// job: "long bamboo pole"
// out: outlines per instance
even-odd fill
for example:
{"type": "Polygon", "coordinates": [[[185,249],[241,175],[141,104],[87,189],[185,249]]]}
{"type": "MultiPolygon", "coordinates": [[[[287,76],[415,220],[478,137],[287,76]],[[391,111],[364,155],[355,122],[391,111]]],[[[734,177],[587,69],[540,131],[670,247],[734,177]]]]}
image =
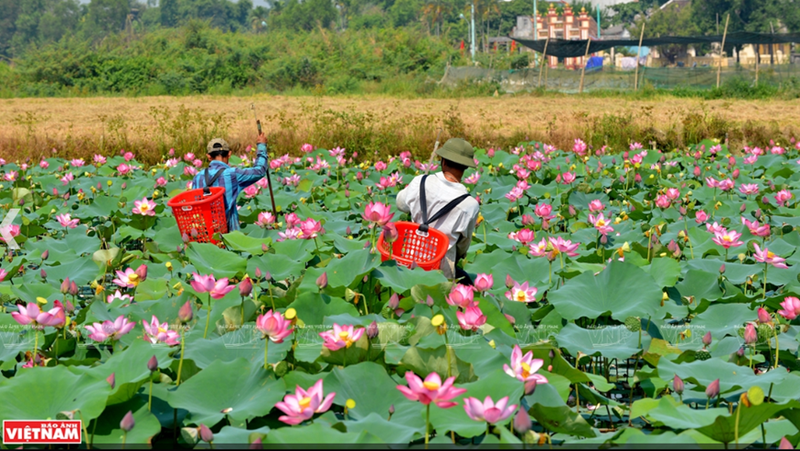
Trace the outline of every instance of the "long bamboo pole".
{"type": "Polygon", "coordinates": [[[730,15],[729,13],[726,19],[725,27],[723,35],[722,44],[720,51],[720,57],[717,76],[717,83],[716,85],[718,89],[720,86],[721,73],[722,61],[724,50],[724,48],[730,15]]]}
{"type": "Polygon", "coordinates": [[[585,70],[586,68],[589,51],[590,43],[591,43],[591,39],[587,37],[587,43],[585,55],[583,61],[581,77],[580,84],[579,93],[583,93],[584,86],[585,70]]]}
{"type": "Polygon", "coordinates": [[[541,86],[542,77],[542,73],[544,69],[545,64],[547,64],[545,60],[546,56],[547,49],[549,42],[549,34],[548,34],[544,48],[544,52],[542,53],[540,67],[540,71],[537,86],[537,88],[541,86]]]}
{"type": "Polygon", "coordinates": [[[638,49],[637,54],[637,58],[635,72],[635,91],[638,91],[638,83],[639,63],[641,55],[641,48],[645,27],[645,21],[643,20],[638,49]]]}

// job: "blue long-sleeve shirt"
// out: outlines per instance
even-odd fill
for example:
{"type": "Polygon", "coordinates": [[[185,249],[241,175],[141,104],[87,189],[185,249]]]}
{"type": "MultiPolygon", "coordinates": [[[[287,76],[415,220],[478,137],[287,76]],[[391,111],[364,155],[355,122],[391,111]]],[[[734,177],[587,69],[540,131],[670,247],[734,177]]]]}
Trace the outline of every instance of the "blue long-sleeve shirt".
{"type": "Polygon", "coordinates": [[[208,168],[197,173],[192,182],[192,188],[200,189],[205,187],[205,171],[210,169],[210,177],[216,175],[218,170],[224,171],[211,186],[225,187],[224,200],[229,231],[240,230],[237,206],[237,199],[240,191],[254,184],[267,174],[268,163],[267,146],[260,142],[257,147],[257,157],[252,168],[234,168],[220,161],[215,160],[210,163],[208,168]]]}

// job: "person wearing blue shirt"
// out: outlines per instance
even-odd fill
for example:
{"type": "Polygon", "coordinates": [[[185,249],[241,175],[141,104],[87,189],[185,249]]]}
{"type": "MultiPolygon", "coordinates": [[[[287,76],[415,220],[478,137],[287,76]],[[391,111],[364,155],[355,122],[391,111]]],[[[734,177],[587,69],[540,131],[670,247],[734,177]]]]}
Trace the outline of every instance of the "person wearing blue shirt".
{"type": "Polygon", "coordinates": [[[209,171],[209,177],[212,178],[217,175],[218,171],[223,171],[210,185],[225,188],[224,199],[229,232],[240,229],[239,219],[237,207],[237,199],[240,191],[256,183],[267,174],[268,164],[266,137],[263,133],[260,133],[257,140],[257,156],[252,167],[248,168],[229,167],[230,148],[227,142],[220,138],[214,139],[209,142],[207,147],[209,162],[208,168],[197,173],[192,182],[192,189],[203,189],[206,185],[205,171],[209,171]]]}

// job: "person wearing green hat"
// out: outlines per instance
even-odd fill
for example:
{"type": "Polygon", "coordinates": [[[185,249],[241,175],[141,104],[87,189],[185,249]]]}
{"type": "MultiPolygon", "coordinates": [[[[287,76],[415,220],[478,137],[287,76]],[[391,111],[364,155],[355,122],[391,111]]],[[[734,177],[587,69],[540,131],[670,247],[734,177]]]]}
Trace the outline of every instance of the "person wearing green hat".
{"type": "Polygon", "coordinates": [[[225,187],[224,200],[229,231],[240,230],[237,202],[238,196],[241,191],[257,182],[267,174],[268,161],[266,137],[263,133],[259,133],[257,140],[257,156],[252,167],[248,168],[229,167],[230,147],[224,139],[220,138],[212,139],[207,146],[209,164],[207,168],[197,173],[192,182],[192,188],[199,189],[209,186],[225,187]]]}
{"type": "Polygon", "coordinates": [[[421,175],[416,177],[397,195],[396,204],[398,209],[411,215],[413,223],[422,224],[451,203],[455,203],[451,210],[428,224],[447,235],[449,239],[448,250],[441,264],[442,274],[451,279],[459,279],[462,284],[472,285],[472,279],[466,272],[456,266],[457,262],[466,256],[479,214],[479,203],[470,196],[461,181],[467,168],[477,167],[474,157],[474,147],[462,138],[452,138],[435,152],[441,159],[441,172],[431,175],[421,175]]]}

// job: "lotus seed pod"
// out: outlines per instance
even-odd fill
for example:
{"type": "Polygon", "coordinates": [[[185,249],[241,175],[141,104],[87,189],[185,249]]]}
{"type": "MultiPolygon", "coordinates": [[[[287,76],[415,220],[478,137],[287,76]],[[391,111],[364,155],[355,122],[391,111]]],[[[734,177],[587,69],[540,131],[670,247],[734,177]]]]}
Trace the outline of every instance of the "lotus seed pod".
{"type": "Polygon", "coordinates": [[[641,323],[639,319],[635,317],[631,316],[631,317],[626,318],[625,323],[624,321],[625,326],[629,331],[633,332],[637,332],[641,330],[641,323]]]}
{"type": "Polygon", "coordinates": [[[709,352],[705,350],[700,350],[695,353],[695,358],[698,360],[703,361],[707,360],[711,358],[711,356],[709,352]]]}

